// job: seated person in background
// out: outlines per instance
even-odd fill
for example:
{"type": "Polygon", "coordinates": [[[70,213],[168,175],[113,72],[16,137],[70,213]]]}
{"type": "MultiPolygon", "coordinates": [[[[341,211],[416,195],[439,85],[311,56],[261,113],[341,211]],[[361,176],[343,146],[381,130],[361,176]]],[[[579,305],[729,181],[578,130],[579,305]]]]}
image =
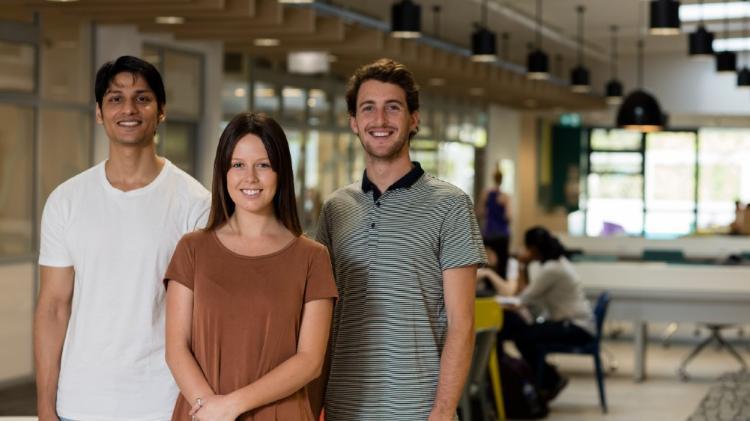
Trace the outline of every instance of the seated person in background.
{"type": "Polygon", "coordinates": [[[734,235],[739,235],[743,234],[744,230],[745,215],[746,211],[741,203],[738,199],[735,203],[735,217],[734,221],[730,225],[729,234],[734,235]]]}
{"type": "Polygon", "coordinates": [[[478,272],[478,279],[485,278],[491,282],[499,294],[508,296],[518,294],[520,306],[505,306],[503,327],[499,335],[498,352],[502,352],[502,340],[512,340],[524,359],[535,372],[542,396],[551,401],[567,384],[567,379],[561,376],[553,366],[541,360],[543,356],[540,350],[548,344],[582,345],[592,340],[595,328],[591,307],[585,297],[577,275],[566,257],[566,251],[559,240],[542,227],[534,227],[525,232],[525,251],[518,259],[524,267],[520,270],[518,279],[505,280],[490,269],[484,268],[478,272]],[[539,320],[534,321],[529,315],[528,307],[541,311],[539,320]]]}

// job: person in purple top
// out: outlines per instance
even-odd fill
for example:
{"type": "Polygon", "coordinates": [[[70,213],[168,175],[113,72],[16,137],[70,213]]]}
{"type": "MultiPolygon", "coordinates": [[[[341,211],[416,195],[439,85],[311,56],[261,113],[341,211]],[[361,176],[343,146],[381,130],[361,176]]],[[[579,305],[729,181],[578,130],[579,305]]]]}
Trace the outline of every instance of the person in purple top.
{"type": "Polygon", "coordinates": [[[479,203],[478,215],[483,219],[482,234],[485,245],[489,247],[496,255],[496,267],[494,268],[499,275],[503,277],[507,277],[507,263],[509,255],[510,231],[511,210],[510,209],[510,197],[501,190],[503,175],[500,170],[496,170],[493,175],[495,186],[485,191],[479,203]]]}

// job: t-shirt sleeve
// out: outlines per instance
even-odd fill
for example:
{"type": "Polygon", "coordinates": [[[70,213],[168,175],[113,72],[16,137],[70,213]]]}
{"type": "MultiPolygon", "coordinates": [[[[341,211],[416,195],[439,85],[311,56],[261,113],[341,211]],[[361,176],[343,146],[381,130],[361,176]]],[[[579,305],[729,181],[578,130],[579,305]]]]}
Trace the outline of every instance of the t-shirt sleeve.
{"type": "Polygon", "coordinates": [[[211,200],[210,194],[207,191],[206,194],[202,195],[193,206],[189,215],[188,226],[188,233],[196,230],[205,228],[207,224],[210,210],[211,200]]]}
{"type": "Polygon", "coordinates": [[[62,210],[62,204],[61,197],[58,190],[55,190],[49,197],[44,207],[41,222],[40,251],[39,260],[39,264],[44,266],[59,267],[68,267],[73,266],[73,261],[68,248],[65,242],[65,234],[66,216],[62,210]]]}
{"type": "Polygon", "coordinates": [[[194,288],[195,262],[194,255],[194,251],[191,247],[185,236],[178,242],[164,277],[164,286],[168,287],[168,281],[172,280],[184,285],[192,291],[194,288]]]}
{"type": "Polygon", "coordinates": [[[452,207],[445,216],[440,231],[440,264],[442,270],[472,265],[486,265],[486,257],[480,232],[471,201],[467,195],[461,195],[455,201],[452,207]]]}
{"type": "Polygon", "coordinates": [[[330,257],[327,249],[323,247],[316,247],[309,264],[304,299],[305,303],[315,300],[329,298],[337,298],[338,294],[333,275],[330,257]]]}

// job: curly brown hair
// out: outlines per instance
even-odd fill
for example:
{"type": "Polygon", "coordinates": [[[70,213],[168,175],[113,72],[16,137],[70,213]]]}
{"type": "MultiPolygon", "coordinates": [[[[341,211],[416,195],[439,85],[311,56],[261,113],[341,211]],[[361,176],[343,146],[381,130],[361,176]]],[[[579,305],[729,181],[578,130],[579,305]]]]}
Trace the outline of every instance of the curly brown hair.
{"type": "Polygon", "coordinates": [[[356,106],[357,96],[361,85],[368,80],[376,80],[381,82],[394,84],[402,88],[405,94],[407,106],[409,113],[413,113],[419,109],[419,87],[416,82],[412,73],[406,66],[391,59],[382,58],[374,62],[365,65],[356,70],[348,82],[346,94],[346,100],[349,113],[351,117],[356,115],[356,106]]]}

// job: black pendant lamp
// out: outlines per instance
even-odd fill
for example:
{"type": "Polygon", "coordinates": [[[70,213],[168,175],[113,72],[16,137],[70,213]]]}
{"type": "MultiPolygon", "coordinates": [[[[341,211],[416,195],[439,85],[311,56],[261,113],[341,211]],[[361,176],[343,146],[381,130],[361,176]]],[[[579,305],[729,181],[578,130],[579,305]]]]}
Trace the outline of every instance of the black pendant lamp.
{"type": "Polygon", "coordinates": [[[391,12],[391,36],[397,38],[417,38],[421,36],[421,6],[412,2],[411,0],[402,0],[392,5],[391,12]]]}
{"type": "Polygon", "coordinates": [[[475,24],[476,30],[472,33],[471,42],[471,49],[472,53],[471,60],[477,62],[493,62],[497,60],[496,51],[496,37],[495,33],[489,30],[487,24],[487,0],[484,0],[482,4],[482,24],[475,24]]]}
{"type": "Polygon", "coordinates": [[[650,3],[650,18],[649,33],[653,35],[676,35],[680,33],[680,28],[681,24],[679,16],[679,12],[680,2],[673,0],[652,0],[650,3]]]}
{"type": "Polygon", "coordinates": [[[714,33],[707,30],[703,22],[703,0],[700,0],[700,20],[697,29],[688,35],[688,51],[690,56],[696,58],[711,58],[714,54],[713,45],[714,37],[714,33]]]}
{"type": "Polygon", "coordinates": [[[623,95],[623,85],[617,78],[617,33],[618,27],[614,24],[610,29],[612,35],[611,40],[612,48],[611,68],[612,79],[608,81],[605,87],[606,100],[609,105],[618,105],[622,103],[623,95]]]}
{"type": "MultiPolygon", "coordinates": [[[[737,56],[735,52],[725,50],[715,54],[716,58],[716,71],[720,73],[735,73],[737,70],[737,56]]],[[[729,39],[728,32],[729,25],[728,20],[728,15],[726,12],[726,8],[727,2],[725,2],[724,33],[724,39],[729,39]]]]}
{"type": "Polygon", "coordinates": [[[576,67],[571,70],[571,91],[578,93],[586,93],[590,91],[590,77],[588,69],[584,67],[583,62],[583,15],[586,9],[582,6],[578,6],[576,10],[578,14],[578,63],[576,67]]]}
{"type": "Polygon", "coordinates": [[[664,115],[658,102],[655,97],[642,89],[643,77],[643,42],[640,38],[638,41],[638,89],[632,92],[625,98],[618,111],[617,116],[617,126],[622,128],[644,132],[652,132],[661,130],[664,123],[664,115]]]}
{"type": "MultiPolygon", "coordinates": [[[[741,69],[737,71],[737,87],[745,89],[750,88],[750,70],[746,63],[741,69]]],[[[745,9],[745,13],[743,17],[743,26],[742,35],[743,39],[748,39],[748,15],[746,7],[745,9]]],[[[747,52],[741,52],[742,56],[747,60],[747,52]]],[[[745,0],[744,4],[747,8],[747,5],[747,0],[745,0]]]]}
{"type": "MultiPolygon", "coordinates": [[[[616,125],[622,128],[644,132],[652,132],[661,130],[665,123],[665,116],[656,98],[643,89],[643,50],[644,44],[641,34],[636,45],[638,49],[637,62],[638,88],[632,92],[625,98],[618,111],[616,121],[616,125]]],[[[639,3],[639,22],[638,29],[640,34],[641,22],[641,7],[639,3]]]]}
{"type": "Polygon", "coordinates": [[[537,11],[536,44],[534,49],[529,54],[527,58],[527,78],[534,80],[544,80],[549,78],[549,59],[547,54],[542,49],[542,37],[541,33],[542,21],[542,13],[541,0],[537,0],[537,11]]]}

